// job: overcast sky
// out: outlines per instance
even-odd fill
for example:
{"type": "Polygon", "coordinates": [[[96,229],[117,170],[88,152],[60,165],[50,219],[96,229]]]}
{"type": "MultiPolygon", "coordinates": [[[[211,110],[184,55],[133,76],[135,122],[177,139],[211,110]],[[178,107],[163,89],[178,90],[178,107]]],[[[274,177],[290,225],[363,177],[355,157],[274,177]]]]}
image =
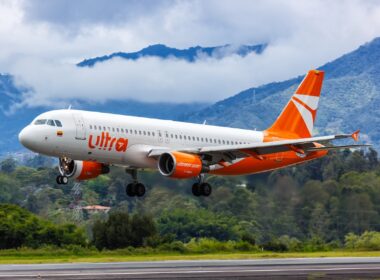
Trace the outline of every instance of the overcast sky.
{"type": "Polygon", "coordinates": [[[199,102],[214,102],[237,93],[242,90],[269,82],[282,80],[303,74],[309,69],[317,67],[350,51],[380,35],[380,1],[335,1],[321,0],[305,1],[297,0],[229,1],[217,0],[200,1],[74,0],[37,0],[23,1],[0,0],[0,72],[7,72],[16,75],[18,83],[32,86],[35,90],[25,102],[30,105],[53,104],[58,99],[68,99],[78,97],[96,101],[103,101],[108,98],[117,99],[131,98],[144,101],[199,102]],[[269,43],[268,49],[261,55],[250,54],[244,58],[232,55],[219,60],[211,58],[201,59],[194,63],[171,59],[144,58],[137,61],[115,60],[98,64],[93,68],[78,68],[74,64],[86,58],[108,54],[118,51],[131,52],[155,43],[162,43],[172,47],[183,48],[199,45],[204,46],[269,43]]]}

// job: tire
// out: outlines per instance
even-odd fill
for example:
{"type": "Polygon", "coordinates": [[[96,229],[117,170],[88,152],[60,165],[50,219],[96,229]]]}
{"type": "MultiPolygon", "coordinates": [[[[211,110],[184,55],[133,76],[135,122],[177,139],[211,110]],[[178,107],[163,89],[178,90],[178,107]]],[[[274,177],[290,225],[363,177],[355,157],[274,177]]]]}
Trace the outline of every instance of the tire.
{"type": "Polygon", "coordinates": [[[56,178],[56,183],[60,185],[63,183],[62,180],[62,176],[60,175],[59,174],[56,178]]]}
{"type": "Polygon", "coordinates": [[[207,197],[211,195],[212,191],[212,188],[210,184],[206,183],[202,183],[200,186],[200,191],[202,195],[207,197]]]}
{"type": "Polygon", "coordinates": [[[135,196],[134,188],[135,184],[133,183],[131,183],[127,185],[126,188],[126,192],[127,196],[131,197],[135,196]]]}
{"type": "Polygon", "coordinates": [[[193,195],[198,197],[202,194],[201,191],[200,184],[198,183],[194,183],[192,186],[192,191],[193,195]]]}
{"type": "Polygon", "coordinates": [[[145,196],[144,195],[146,191],[145,186],[143,184],[139,183],[138,182],[135,186],[134,190],[136,195],[139,197],[145,196]]]}
{"type": "Polygon", "coordinates": [[[65,185],[68,184],[68,177],[64,176],[61,176],[61,183],[65,185]]]}

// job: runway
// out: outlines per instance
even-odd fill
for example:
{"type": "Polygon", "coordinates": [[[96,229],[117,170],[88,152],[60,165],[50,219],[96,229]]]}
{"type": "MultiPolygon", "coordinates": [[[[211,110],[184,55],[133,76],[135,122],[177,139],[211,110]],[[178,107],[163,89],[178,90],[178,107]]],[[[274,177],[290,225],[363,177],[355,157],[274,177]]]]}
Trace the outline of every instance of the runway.
{"type": "Polygon", "coordinates": [[[0,279],[106,279],[348,279],[380,279],[380,258],[374,257],[365,257],[363,258],[310,258],[278,259],[232,260],[175,261],[141,262],[103,263],[76,263],[62,264],[0,265],[0,279]]]}

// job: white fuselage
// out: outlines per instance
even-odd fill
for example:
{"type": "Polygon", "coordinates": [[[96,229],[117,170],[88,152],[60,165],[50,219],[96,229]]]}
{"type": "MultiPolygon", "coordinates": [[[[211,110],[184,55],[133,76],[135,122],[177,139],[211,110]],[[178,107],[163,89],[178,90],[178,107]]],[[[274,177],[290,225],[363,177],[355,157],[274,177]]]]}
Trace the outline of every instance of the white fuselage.
{"type": "Polygon", "coordinates": [[[147,156],[151,150],[159,148],[171,150],[179,150],[183,148],[247,144],[263,142],[263,132],[215,126],[146,118],[76,110],[55,110],[41,114],[29,125],[20,132],[19,139],[24,146],[38,153],[56,157],[68,157],[75,160],[87,160],[110,164],[144,168],[157,168],[157,161],[147,156]],[[61,123],[62,127],[57,126],[56,119],[61,123]]]}

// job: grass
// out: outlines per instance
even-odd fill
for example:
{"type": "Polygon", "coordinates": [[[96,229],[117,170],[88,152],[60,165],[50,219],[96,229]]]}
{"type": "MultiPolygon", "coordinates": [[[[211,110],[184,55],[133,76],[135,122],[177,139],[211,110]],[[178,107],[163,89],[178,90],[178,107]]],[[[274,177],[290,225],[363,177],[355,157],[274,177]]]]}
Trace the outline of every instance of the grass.
{"type": "Polygon", "coordinates": [[[167,253],[129,254],[124,254],[118,250],[117,251],[93,252],[83,252],[79,254],[71,253],[67,252],[63,254],[60,250],[47,252],[42,250],[20,249],[22,250],[4,250],[0,251],[0,264],[27,264],[50,263],[92,262],[114,262],[137,261],[153,261],[176,260],[209,260],[216,259],[220,260],[227,259],[250,259],[273,258],[302,258],[325,257],[380,257],[380,251],[349,251],[345,250],[322,252],[288,252],[284,253],[266,252],[252,252],[230,253],[232,252],[222,253],[194,254],[186,253],[182,254],[173,252],[167,253]]]}

